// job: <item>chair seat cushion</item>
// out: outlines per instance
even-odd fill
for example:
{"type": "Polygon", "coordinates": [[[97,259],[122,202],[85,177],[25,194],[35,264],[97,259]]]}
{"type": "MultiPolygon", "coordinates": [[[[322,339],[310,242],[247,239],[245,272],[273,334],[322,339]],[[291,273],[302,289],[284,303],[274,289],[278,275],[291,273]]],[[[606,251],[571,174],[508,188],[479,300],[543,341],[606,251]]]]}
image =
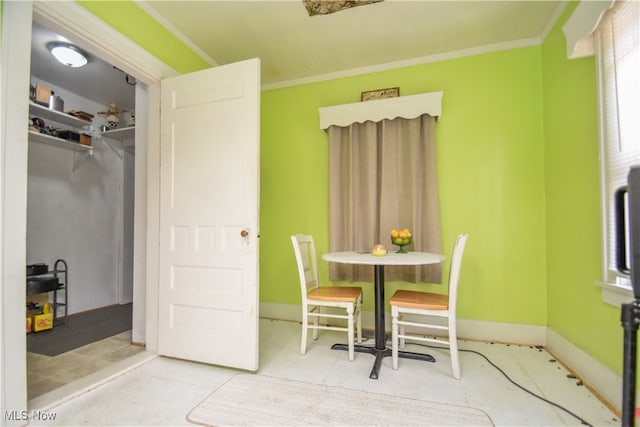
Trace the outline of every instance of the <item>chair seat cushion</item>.
{"type": "Polygon", "coordinates": [[[329,301],[356,302],[363,290],[359,287],[316,287],[307,294],[308,299],[322,301],[329,301]]]}
{"type": "Polygon", "coordinates": [[[448,310],[448,295],[437,294],[433,293],[404,290],[399,290],[394,293],[390,301],[390,304],[395,306],[402,307],[435,310],[448,310]]]}

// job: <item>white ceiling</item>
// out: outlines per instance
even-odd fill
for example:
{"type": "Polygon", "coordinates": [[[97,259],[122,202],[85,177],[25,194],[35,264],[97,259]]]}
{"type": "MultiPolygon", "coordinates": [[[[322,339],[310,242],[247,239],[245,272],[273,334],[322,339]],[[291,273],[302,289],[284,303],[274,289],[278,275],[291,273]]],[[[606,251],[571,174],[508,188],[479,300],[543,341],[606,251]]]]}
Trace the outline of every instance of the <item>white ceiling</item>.
{"type": "Polygon", "coordinates": [[[262,62],[262,83],[268,85],[360,68],[410,60],[424,61],[426,57],[496,44],[539,43],[565,4],[565,1],[482,1],[387,0],[377,3],[360,6],[328,15],[309,16],[301,0],[233,1],[170,1],[138,0],[137,4],[175,33],[183,35],[190,45],[196,47],[209,58],[211,64],[225,64],[258,56],[262,62]]]}
{"type": "MultiPolygon", "coordinates": [[[[499,1],[473,0],[469,1],[391,0],[360,6],[328,15],[309,16],[301,0],[224,1],[220,0],[179,1],[175,0],[138,0],[137,4],[196,51],[212,66],[225,64],[256,57],[262,59],[262,86],[272,87],[431,61],[448,57],[540,43],[565,6],[567,1],[523,0],[499,1]]],[[[77,88],[76,93],[105,104],[115,102],[123,108],[131,108],[132,87],[126,84],[124,74],[96,58],[86,67],[72,70],[52,61],[44,46],[48,41],[61,39],[34,23],[32,54],[32,74],[55,84],[77,88]]]]}

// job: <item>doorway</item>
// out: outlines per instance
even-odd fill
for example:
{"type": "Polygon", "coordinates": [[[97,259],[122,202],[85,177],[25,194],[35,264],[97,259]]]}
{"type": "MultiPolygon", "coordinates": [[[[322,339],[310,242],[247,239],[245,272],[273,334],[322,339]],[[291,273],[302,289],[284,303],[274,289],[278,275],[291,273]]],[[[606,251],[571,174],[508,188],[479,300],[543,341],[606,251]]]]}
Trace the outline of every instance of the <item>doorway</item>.
{"type": "Polygon", "coordinates": [[[26,335],[24,330],[15,326],[24,323],[25,296],[24,281],[26,258],[26,215],[27,157],[28,145],[25,119],[28,114],[27,90],[28,86],[31,24],[34,20],[62,34],[85,49],[95,52],[109,62],[132,75],[147,86],[145,110],[138,108],[136,128],[137,136],[136,157],[134,240],[142,243],[135,246],[134,252],[133,325],[133,341],[145,343],[147,351],[152,355],[157,352],[157,259],[157,249],[152,242],[157,241],[158,212],[146,206],[157,206],[159,195],[159,147],[146,142],[159,140],[159,83],[162,78],[177,75],[175,71],[74,2],[9,2],[3,5],[3,35],[1,104],[3,163],[1,181],[4,197],[2,203],[3,225],[2,229],[3,291],[0,296],[2,318],[0,340],[1,355],[0,374],[2,389],[12,391],[2,395],[2,410],[27,410],[26,389],[26,335]]]}
{"type": "Polygon", "coordinates": [[[56,318],[51,328],[27,335],[27,362],[28,398],[31,399],[119,361],[142,350],[140,345],[132,347],[132,322],[135,184],[135,105],[145,101],[146,88],[132,76],[102,60],[92,52],[86,52],[90,62],[84,67],[73,69],[56,62],[47,48],[52,43],[71,43],[65,37],[34,20],[32,27],[30,87],[49,91],[57,105],[44,105],[37,99],[30,100],[29,113],[30,119],[27,200],[26,264],[45,264],[48,271],[57,270],[57,265],[65,265],[65,273],[60,275],[62,287],[56,293],[28,294],[27,302],[34,314],[51,302],[56,318]],[[135,100],[138,93],[142,101],[135,100]]]}

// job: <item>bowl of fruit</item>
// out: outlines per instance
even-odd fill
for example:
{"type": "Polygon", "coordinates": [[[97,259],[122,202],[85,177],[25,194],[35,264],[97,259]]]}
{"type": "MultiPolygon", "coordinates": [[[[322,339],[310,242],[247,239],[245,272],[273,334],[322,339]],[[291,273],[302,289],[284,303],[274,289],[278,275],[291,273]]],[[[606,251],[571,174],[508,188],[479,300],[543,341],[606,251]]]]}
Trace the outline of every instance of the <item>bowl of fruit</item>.
{"type": "Polygon", "coordinates": [[[393,245],[399,246],[399,250],[395,253],[408,253],[403,247],[412,243],[412,233],[406,228],[400,230],[392,229],[390,234],[391,236],[391,240],[393,245]]]}

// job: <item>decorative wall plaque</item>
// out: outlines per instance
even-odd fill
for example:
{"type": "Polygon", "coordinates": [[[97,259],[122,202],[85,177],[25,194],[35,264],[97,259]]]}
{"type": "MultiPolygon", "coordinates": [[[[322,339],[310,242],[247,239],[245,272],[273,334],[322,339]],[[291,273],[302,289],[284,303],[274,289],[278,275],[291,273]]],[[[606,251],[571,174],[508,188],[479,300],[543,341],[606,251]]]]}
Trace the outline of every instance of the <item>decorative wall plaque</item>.
{"type": "Polygon", "coordinates": [[[394,88],[379,89],[370,91],[362,92],[361,95],[361,101],[365,101],[381,99],[397,97],[401,94],[398,86],[394,88]]]}

